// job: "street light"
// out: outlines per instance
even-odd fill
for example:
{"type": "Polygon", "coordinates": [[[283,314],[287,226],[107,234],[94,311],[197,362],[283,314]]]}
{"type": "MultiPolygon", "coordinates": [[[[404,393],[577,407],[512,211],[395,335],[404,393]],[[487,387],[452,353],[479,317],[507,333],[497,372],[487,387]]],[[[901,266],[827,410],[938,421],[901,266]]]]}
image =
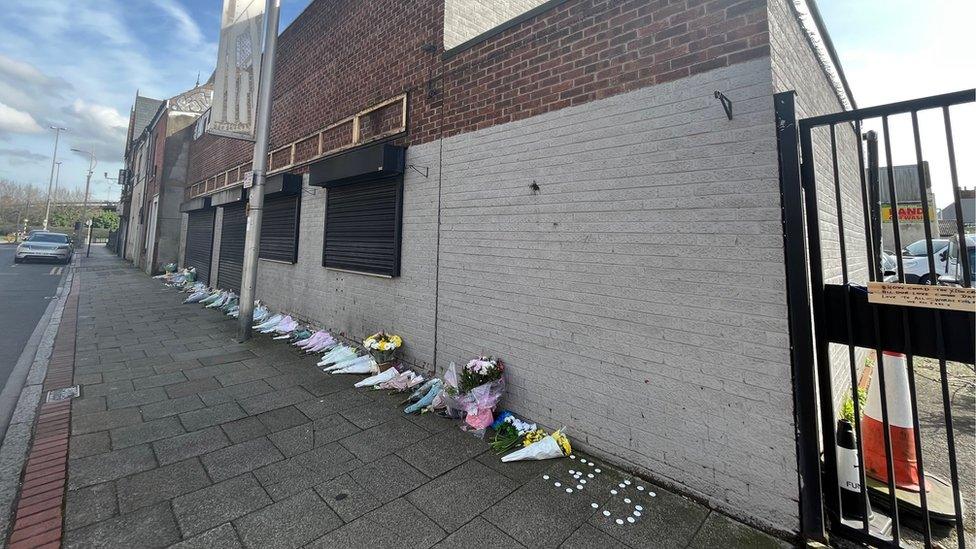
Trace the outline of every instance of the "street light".
{"type": "MultiPolygon", "coordinates": [[[[94,152],[94,144],[91,151],[84,151],[73,147],[70,151],[89,156],[89,167],[86,178],[86,185],[83,206],[83,216],[89,228],[88,233],[88,249],[85,257],[90,256],[91,236],[91,221],[88,217],[88,203],[91,177],[92,177],[95,165],[97,165],[97,161],[94,152]]],[[[80,224],[76,230],[76,241],[80,241],[81,233],[81,228],[80,224]]]]}
{"type": "Polygon", "coordinates": [[[43,227],[45,231],[48,229],[52,195],[52,183],[54,179],[55,166],[60,164],[57,160],[57,154],[60,131],[67,131],[67,128],[56,126],[49,126],[56,131],[56,135],[53,155],[52,160],[51,174],[49,178],[49,185],[45,213],[43,227]]]}

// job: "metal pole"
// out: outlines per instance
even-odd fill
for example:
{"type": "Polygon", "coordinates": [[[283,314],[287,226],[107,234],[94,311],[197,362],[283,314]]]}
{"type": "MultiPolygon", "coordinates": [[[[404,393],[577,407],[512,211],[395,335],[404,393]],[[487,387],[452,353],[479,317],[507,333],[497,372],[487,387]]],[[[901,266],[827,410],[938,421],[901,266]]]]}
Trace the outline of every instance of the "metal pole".
{"type": "MultiPolygon", "coordinates": [[[[90,182],[95,163],[94,147],[92,144],[92,149],[89,155],[89,168],[86,179],[86,184],[83,205],[82,225],[83,223],[83,226],[88,219],[88,202],[90,187],[90,182]]],[[[76,240],[80,242],[82,228],[80,226],[76,231],[76,240]]]]}
{"type": "Polygon", "coordinates": [[[249,210],[246,227],[244,254],[242,270],[241,293],[239,299],[239,323],[237,340],[242,343],[250,338],[253,319],[253,308],[264,199],[264,186],[266,177],[271,109],[272,86],[274,77],[277,38],[279,22],[279,0],[266,0],[264,51],[262,56],[257,104],[254,153],[252,162],[253,180],[249,196],[249,210]]]}
{"type": "Polygon", "coordinates": [[[57,154],[60,131],[67,129],[53,125],[51,128],[56,130],[56,136],[53,155],[52,159],[51,172],[49,179],[49,184],[44,219],[43,224],[43,228],[46,232],[49,226],[49,219],[52,197],[52,185],[55,175],[55,167],[57,163],[57,154]]]}

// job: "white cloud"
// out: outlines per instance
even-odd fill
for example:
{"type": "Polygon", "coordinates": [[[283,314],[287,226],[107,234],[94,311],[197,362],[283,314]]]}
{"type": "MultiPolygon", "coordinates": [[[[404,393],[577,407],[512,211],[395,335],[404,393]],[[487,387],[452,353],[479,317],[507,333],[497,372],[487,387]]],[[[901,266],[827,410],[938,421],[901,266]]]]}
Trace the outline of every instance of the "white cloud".
{"type": "Polygon", "coordinates": [[[185,8],[174,0],[153,0],[153,3],[176,22],[184,39],[192,45],[199,44],[204,42],[203,34],[195,21],[185,8]]]}
{"type": "Polygon", "coordinates": [[[44,130],[29,113],[15,109],[3,103],[0,103],[0,132],[7,132],[25,134],[39,133],[44,130]]]}

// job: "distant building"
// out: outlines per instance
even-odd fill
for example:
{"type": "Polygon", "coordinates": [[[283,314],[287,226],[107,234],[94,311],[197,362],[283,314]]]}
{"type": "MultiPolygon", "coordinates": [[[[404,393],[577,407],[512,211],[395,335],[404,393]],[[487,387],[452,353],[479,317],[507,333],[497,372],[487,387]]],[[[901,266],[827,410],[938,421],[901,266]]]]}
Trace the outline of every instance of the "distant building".
{"type": "MultiPolygon", "coordinates": [[[[976,188],[960,189],[960,203],[964,228],[966,233],[976,232],[976,188]]],[[[957,226],[956,221],[957,217],[956,206],[955,200],[939,211],[940,229],[941,236],[950,236],[957,233],[957,226]]]]}
{"type": "Polygon", "coordinates": [[[160,101],[137,96],[130,119],[130,130],[125,151],[126,180],[123,192],[125,222],[123,257],[150,274],[160,271],[163,265],[178,262],[181,215],[178,208],[183,199],[188,158],[188,146],[194,122],[209,109],[212,98],[212,84],[208,82],[164,101],[160,101]]]}
{"type": "MultiPolygon", "coordinates": [[[[893,176],[895,196],[897,203],[897,215],[901,246],[903,247],[918,240],[925,238],[924,214],[922,206],[921,188],[924,188],[929,211],[928,219],[934,236],[939,234],[936,219],[935,197],[932,191],[929,166],[928,162],[922,162],[922,171],[925,184],[920,188],[918,164],[892,166],[891,171],[893,176]]],[[[881,205],[882,239],[883,250],[896,251],[892,208],[891,191],[887,167],[882,166],[879,171],[879,196],[881,205]]]]}

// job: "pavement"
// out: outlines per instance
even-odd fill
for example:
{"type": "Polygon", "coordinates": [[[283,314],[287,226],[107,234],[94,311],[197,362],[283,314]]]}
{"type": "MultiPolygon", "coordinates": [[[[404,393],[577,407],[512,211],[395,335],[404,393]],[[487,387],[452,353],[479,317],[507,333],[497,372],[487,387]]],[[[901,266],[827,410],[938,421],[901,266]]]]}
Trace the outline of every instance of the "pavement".
{"type": "Polygon", "coordinates": [[[434,416],[404,416],[401,396],[351,387],[360,376],[326,375],[314,366],[317,358],[303,356],[290,346],[261,335],[241,345],[234,341],[236,321],[196,305],[180,305],[183,294],[155,282],[98,246],[75,275],[79,281],[74,376],[82,394],[71,402],[62,547],[547,547],[789,547],[786,543],[699,504],[581,453],[570,459],[505,464],[481,440],[460,430],[458,423],[434,416]]]}

